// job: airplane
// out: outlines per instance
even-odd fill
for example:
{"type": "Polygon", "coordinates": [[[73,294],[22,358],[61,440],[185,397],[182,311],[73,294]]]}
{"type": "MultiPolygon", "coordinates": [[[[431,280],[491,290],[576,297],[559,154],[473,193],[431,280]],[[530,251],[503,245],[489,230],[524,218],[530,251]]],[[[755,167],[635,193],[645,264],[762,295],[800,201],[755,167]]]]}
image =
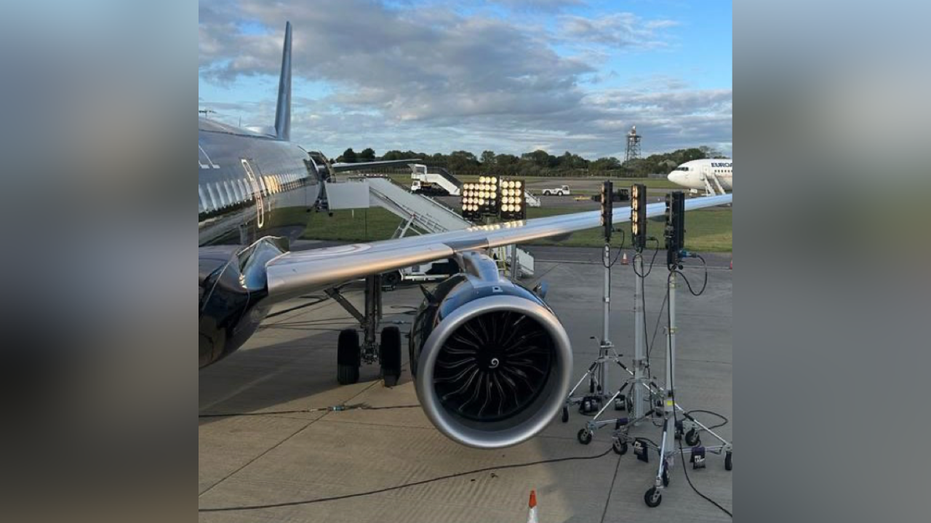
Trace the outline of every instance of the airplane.
{"type": "MultiPolygon", "coordinates": [[[[380,274],[436,260],[453,258],[462,270],[427,292],[413,320],[407,348],[417,396],[429,419],[442,433],[458,443],[478,448],[499,448],[521,443],[541,431],[561,410],[570,385],[573,352],[565,329],[545,300],[545,285],[530,289],[501,277],[494,259],[487,254],[490,248],[567,235],[600,226],[600,211],[587,212],[472,227],[468,229],[295,252],[289,249],[290,241],[301,235],[319,207],[323,183],[335,172],[388,163],[408,163],[412,160],[358,164],[332,164],[320,153],[307,150],[290,142],[291,22],[286,24],[274,128],[263,132],[238,128],[199,116],[198,136],[199,162],[199,364],[202,369],[232,354],[250,338],[273,305],[312,292],[324,291],[356,317],[364,329],[362,342],[354,328],[339,333],[337,348],[337,381],[342,384],[358,382],[360,363],[379,363],[386,386],[395,385],[401,372],[401,336],[397,326],[384,327],[376,342],[381,300],[380,274]],[[339,292],[340,285],[360,279],[365,279],[365,311],[359,313],[339,292]]],[[[731,203],[731,195],[688,199],[686,210],[731,203]]],[[[618,223],[630,220],[630,207],[614,207],[613,220],[618,223]]],[[[664,215],[664,203],[648,205],[647,216],[664,215]]]]}
{"type": "Polygon", "coordinates": [[[723,194],[728,190],[733,191],[732,178],[732,169],[733,161],[729,159],[698,159],[681,164],[668,175],[668,180],[689,189],[692,194],[704,190],[708,195],[723,194]]]}

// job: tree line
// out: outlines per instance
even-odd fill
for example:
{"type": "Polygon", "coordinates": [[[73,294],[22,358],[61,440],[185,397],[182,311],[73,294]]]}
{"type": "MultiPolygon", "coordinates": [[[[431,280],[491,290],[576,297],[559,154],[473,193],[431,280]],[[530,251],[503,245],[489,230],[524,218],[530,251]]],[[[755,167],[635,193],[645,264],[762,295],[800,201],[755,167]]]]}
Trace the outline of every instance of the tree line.
{"type": "MultiPolygon", "coordinates": [[[[445,168],[453,174],[470,175],[493,174],[508,176],[586,176],[645,177],[652,174],[667,174],[680,164],[697,159],[714,158],[723,158],[720,152],[706,146],[694,148],[680,149],[672,152],[657,154],[624,162],[615,157],[606,157],[590,160],[568,151],[556,157],[540,149],[519,155],[499,154],[486,149],[479,157],[468,151],[454,151],[448,154],[439,153],[429,154],[422,152],[391,150],[379,157],[371,147],[357,153],[351,147],[337,158],[337,162],[350,163],[418,158],[426,165],[445,168]]],[[[380,170],[387,172],[408,169],[400,167],[396,169],[389,168],[380,170]]]]}

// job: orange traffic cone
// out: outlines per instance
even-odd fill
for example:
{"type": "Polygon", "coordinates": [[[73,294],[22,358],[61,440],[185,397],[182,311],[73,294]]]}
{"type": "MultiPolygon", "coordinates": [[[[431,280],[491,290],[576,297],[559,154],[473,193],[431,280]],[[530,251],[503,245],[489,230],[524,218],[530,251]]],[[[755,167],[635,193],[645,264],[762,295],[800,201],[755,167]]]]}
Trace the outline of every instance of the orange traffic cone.
{"type": "Polygon", "coordinates": [[[627,265],[629,264],[628,257],[626,252],[624,252],[621,261],[622,265],[627,265]]]}
{"type": "Polygon", "coordinates": [[[536,499],[535,490],[531,490],[529,501],[529,513],[527,523],[538,523],[536,504],[537,505],[536,499]]]}

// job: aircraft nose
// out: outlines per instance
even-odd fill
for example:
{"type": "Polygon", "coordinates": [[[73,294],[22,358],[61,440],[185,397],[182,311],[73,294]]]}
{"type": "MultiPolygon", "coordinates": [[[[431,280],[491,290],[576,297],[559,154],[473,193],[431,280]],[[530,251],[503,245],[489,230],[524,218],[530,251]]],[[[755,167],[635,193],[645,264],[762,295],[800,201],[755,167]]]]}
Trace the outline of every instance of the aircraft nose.
{"type": "Polygon", "coordinates": [[[674,172],[669,173],[667,177],[667,179],[671,182],[679,184],[683,183],[682,182],[682,174],[676,171],[672,171],[674,172]]]}

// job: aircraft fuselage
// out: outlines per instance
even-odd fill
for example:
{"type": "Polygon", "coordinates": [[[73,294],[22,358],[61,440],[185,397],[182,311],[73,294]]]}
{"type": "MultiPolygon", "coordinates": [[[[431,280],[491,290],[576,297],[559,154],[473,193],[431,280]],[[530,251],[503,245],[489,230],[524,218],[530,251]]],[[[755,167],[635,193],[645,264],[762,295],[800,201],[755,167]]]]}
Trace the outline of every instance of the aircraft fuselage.
{"type": "Polygon", "coordinates": [[[248,245],[264,236],[278,236],[295,239],[303,233],[320,191],[320,176],[313,161],[303,149],[289,142],[201,118],[199,122],[198,146],[199,245],[233,244],[248,245]]]}

